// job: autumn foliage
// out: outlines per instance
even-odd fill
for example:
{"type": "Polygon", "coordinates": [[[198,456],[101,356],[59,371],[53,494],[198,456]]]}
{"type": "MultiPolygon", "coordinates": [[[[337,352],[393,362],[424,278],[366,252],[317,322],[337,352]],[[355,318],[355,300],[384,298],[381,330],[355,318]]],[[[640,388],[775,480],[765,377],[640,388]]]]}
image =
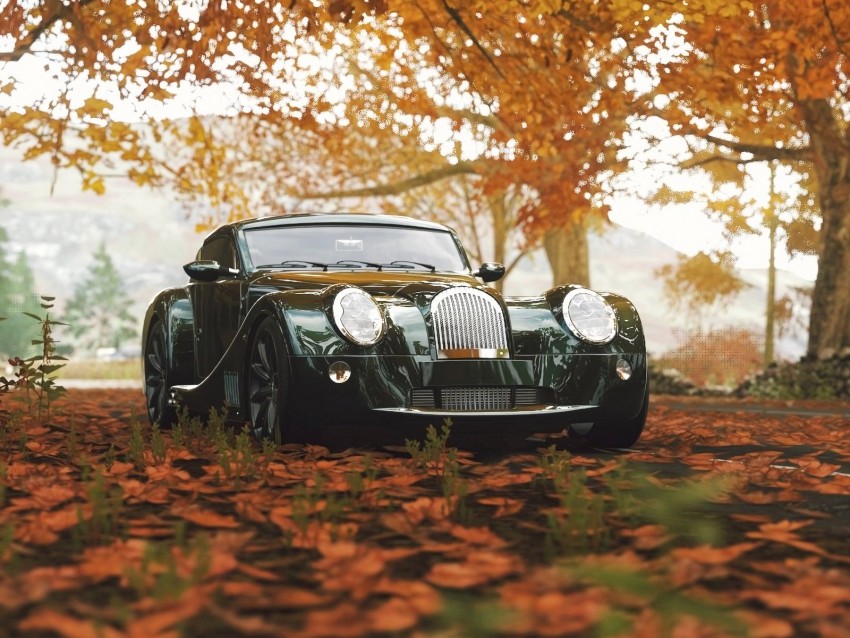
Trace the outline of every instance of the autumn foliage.
{"type": "Polygon", "coordinates": [[[747,377],[756,373],[762,368],[762,337],[752,330],[744,328],[704,329],[699,328],[688,330],[679,330],[676,335],[677,346],[652,361],[657,368],[672,368],[680,372],[688,379],[698,386],[713,385],[722,385],[734,387],[743,382],[747,377]]]}
{"type": "Polygon", "coordinates": [[[809,418],[684,411],[656,405],[643,440],[630,454],[549,447],[546,443],[471,452],[448,445],[439,428],[415,443],[342,449],[312,445],[262,446],[213,418],[206,424],[187,419],[169,433],[149,429],[133,416],[145,410],[140,392],[72,391],[47,421],[26,417],[7,395],[0,413],[0,441],[5,459],[0,468],[0,617],[17,635],[114,636],[244,635],[351,636],[404,633],[463,635],[584,635],[597,630],[619,635],[838,635],[850,630],[850,569],[838,504],[850,491],[850,482],[841,471],[847,414],[809,418]]]}
{"type": "MultiPolygon", "coordinates": [[[[512,219],[532,243],[545,240],[554,265],[572,254],[584,255],[583,234],[566,235],[583,218],[602,219],[617,189],[631,191],[676,167],[724,166],[738,172],[753,162],[783,163],[804,179],[801,218],[820,217],[819,270],[813,296],[809,354],[827,355],[850,345],[850,294],[846,285],[850,254],[846,239],[850,217],[850,153],[847,119],[850,13],[847,2],[787,0],[677,3],[525,1],[507,2],[424,0],[169,3],[42,0],[6,3],[0,11],[0,61],[8,63],[0,77],[3,141],[20,149],[27,158],[48,154],[57,169],[78,169],[85,188],[102,192],[115,164],[138,184],[165,184],[204,204],[206,222],[293,206],[292,197],[390,196],[448,179],[470,179],[495,201],[518,188],[534,193],[512,219]],[[36,97],[23,100],[13,65],[33,58],[45,61],[36,97]],[[619,180],[628,167],[633,179],[619,180]]],[[[582,273],[574,264],[561,270],[582,273]]]]}

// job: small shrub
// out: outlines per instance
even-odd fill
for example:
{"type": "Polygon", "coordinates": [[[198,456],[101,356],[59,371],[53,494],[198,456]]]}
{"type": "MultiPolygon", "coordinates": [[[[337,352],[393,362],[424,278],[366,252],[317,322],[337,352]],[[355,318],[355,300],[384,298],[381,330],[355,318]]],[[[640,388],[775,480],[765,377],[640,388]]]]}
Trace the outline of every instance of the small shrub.
{"type": "Polygon", "coordinates": [[[756,331],[744,328],[725,328],[723,329],[705,330],[699,329],[676,332],[677,347],[654,359],[654,366],[661,368],[674,368],[698,386],[713,385],[736,386],[746,378],[761,368],[763,359],[762,348],[762,339],[756,331]]]}

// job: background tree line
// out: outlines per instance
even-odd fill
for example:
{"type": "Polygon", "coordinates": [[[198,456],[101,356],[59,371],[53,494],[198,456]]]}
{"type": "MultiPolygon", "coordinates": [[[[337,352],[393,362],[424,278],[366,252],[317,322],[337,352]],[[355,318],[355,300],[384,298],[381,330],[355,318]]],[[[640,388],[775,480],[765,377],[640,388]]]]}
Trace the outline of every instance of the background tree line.
{"type": "MultiPolygon", "coordinates": [[[[100,348],[120,348],[123,343],[138,337],[137,320],[129,311],[130,301],[124,284],[103,242],[94,253],[92,264],[80,279],[66,303],[62,319],[65,324],[59,349],[61,353],[75,352],[83,357],[93,357],[100,348]]],[[[40,294],[25,251],[13,252],[10,247],[8,233],[0,226],[0,315],[5,318],[0,325],[0,361],[13,357],[28,357],[34,352],[32,341],[38,337],[31,315],[41,314],[40,294]]]]}

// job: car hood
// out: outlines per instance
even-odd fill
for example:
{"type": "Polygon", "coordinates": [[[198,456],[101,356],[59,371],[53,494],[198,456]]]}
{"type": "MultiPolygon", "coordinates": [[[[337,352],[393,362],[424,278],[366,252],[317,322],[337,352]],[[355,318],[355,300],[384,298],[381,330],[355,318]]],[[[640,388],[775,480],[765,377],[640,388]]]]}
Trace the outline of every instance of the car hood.
{"type": "Polygon", "coordinates": [[[416,295],[430,292],[434,294],[446,288],[458,286],[470,286],[478,288],[489,288],[473,277],[467,274],[428,273],[423,271],[407,272],[377,272],[373,269],[361,271],[335,271],[331,272],[315,271],[283,271],[258,273],[251,280],[252,288],[272,290],[318,290],[340,284],[360,287],[373,295],[411,298],[416,295]]]}

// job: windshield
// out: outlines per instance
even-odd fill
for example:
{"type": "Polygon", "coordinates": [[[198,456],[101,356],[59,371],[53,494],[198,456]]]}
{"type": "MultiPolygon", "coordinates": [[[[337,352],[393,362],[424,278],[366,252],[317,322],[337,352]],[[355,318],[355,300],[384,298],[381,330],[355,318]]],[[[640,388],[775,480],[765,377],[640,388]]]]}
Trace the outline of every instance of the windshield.
{"type": "Polygon", "coordinates": [[[244,229],[252,267],[347,269],[373,268],[410,270],[417,269],[445,272],[463,272],[468,268],[451,233],[446,231],[396,226],[356,225],[297,225],[244,229]]]}

